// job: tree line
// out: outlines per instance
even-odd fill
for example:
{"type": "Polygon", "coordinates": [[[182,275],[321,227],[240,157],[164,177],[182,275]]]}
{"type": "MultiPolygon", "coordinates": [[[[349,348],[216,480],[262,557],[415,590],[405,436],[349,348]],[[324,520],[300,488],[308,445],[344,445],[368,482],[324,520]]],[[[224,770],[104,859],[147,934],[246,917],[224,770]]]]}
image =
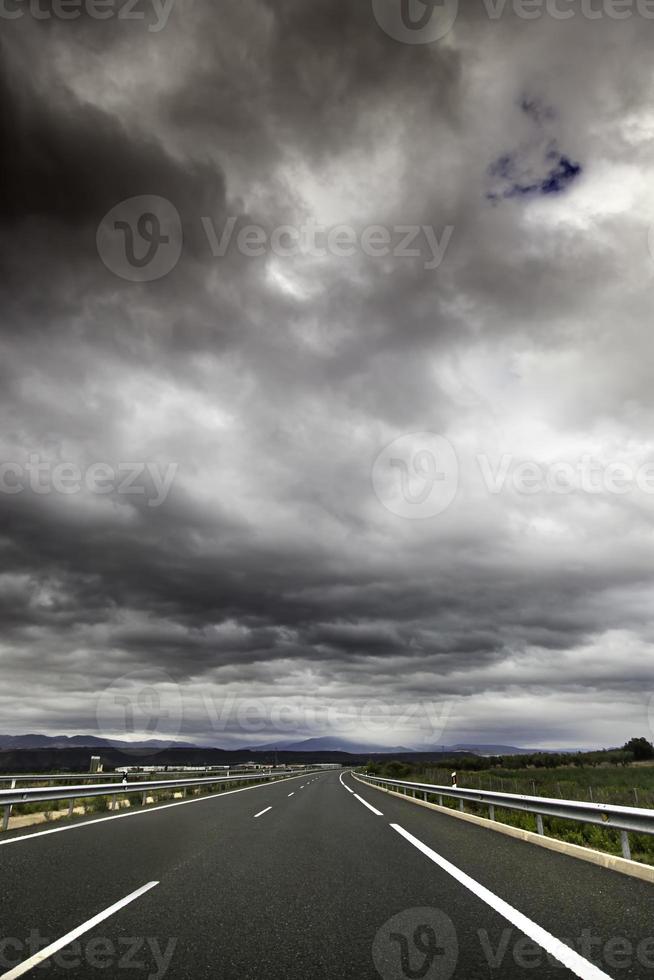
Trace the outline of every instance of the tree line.
{"type": "MultiPolygon", "coordinates": [[[[589,767],[612,765],[626,766],[636,762],[654,760],[654,745],[644,737],[633,737],[620,748],[604,749],[595,751],[570,753],[558,752],[539,752],[526,754],[484,757],[473,755],[458,755],[438,760],[438,767],[461,771],[473,770],[477,772],[495,769],[552,769],[564,766],[589,767]]],[[[410,763],[394,760],[387,762],[375,762],[370,759],[365,768],[368,773],[389,778],[400,778],[407,777],[415,771],[416,766],[410,763]]],[[[420,768],[424,768],[425,762],[421,761],[420,768]]]]}

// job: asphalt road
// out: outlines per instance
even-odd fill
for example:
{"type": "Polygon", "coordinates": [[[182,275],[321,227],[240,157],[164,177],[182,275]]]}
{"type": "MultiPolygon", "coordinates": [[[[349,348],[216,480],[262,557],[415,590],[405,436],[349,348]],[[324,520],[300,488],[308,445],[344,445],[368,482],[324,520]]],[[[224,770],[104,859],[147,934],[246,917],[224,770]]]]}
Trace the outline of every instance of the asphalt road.
{"type": "Polygon", "coordinates": [[[352,776],[329,772],[206,798],[34,832],[0,838],[0,977],[147,978],[294,980],[383,978],[387,980],[476,980],[480,978],[654,978],[653,886],[421,808],[356,782],[352,776]],[[49,960],[37,964],[38,950],[53,945],[49,960]]]}

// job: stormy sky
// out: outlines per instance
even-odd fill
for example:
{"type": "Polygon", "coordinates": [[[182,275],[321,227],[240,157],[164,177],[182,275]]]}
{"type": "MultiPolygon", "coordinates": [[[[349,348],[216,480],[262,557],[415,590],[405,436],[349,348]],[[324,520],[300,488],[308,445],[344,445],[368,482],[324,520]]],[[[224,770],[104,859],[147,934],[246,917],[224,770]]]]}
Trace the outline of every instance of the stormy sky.
{"type": "Polygon", "coordinates": [[[227,746],[331,734],[369,742],[420,747],[469,741],[552,747],[610,745],[653,732],[654,398],[652,394],[654,266],[649,229],[654,216],[654,24],[646,3],[473,4],[426,6],[419,0],[139,0],[139,4],[5,0],[0,17],[0,112],[4,167],[1,201],[0,731],[171,737],[227,746]]]}

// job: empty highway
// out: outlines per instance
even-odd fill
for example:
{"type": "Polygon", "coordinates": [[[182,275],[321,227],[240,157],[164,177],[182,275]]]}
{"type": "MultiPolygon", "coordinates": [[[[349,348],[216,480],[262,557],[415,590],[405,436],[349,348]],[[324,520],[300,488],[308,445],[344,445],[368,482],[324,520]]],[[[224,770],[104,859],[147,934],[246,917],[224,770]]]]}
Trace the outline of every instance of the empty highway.
{"type": "Polygon", "coordinates": [[[384,978],[388,980],[581,977],[592,980],[654,976],[653,886],[413,805],[357,782],[352,775],[332,771],[144,810],[117,814],[0,838],[0,977],[13,980],[20,976],[87,978],[261,978],[287,980],[384,978]],[[43,965],[39,951],[43,948],[49,957],[43,965]]]}

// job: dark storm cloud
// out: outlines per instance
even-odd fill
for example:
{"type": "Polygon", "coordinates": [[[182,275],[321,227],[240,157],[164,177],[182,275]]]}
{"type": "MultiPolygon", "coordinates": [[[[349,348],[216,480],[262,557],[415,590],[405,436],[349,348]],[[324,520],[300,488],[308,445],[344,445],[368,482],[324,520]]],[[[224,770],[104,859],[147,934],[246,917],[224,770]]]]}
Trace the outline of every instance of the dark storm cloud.
{"type": "Polygon", "coordinates": [[[0,667],[6,682],[0,704],[7,728],[79,731],[103,726],[94,707],[112,684],[137,691],[148,669],[164,671],[184,708],[178,730],[203,742],[251,741],[241,715],[220,708],[228,698],[259,700],[265,708],[258,741],[277,735],[273,712],[292,706],[294,734],[338,732],[344,717],[315,715],[316,704],[350,708],[358,738],[368,730],[357,711],[371,699],[384,699],[393,721],[374,730],[375,738],[414,744],[488,737],[488,741],[610,742],[647,723],[651,621],[650,497],[493,493],[482,484],[476,457],[574,461],[586,449],[605,459],[654,460],[649,440],[650,264],[646,243],[643,138],[651,125],[643,83],[647,47],[634,24],[490,23],[470,14],[438,45],[400,45],[378,28],[369,5],[336,0],[257,2],[221,5],[178,2],[159,33],[142,23],[21,19],[3,25],[2,141],[7,173],[0,193],[3,321],[0,343],[2,461],[23,466],[29,456],[80,467],[137,463],[176,470],[162,504],[118,491],[0,493],[0,667]],[[254,259],[231,246],[223,257],[212,254],[203,217],[219,237],[231,217],[235,235],[253,223],[271,233],[278,225],[423,226],[454,232],[441,266],[428,270],[423,256],[282,257],[269,250],[254,259]],[[397,436],[428,430],[445,434],[456,447],[461,466],[459,493],[447,512],[421,522],[390,514],[374,493],[371,476],[376,455],[397,436]],[[127,282],[104,265],[95,246],[98,223],[119,203],[142,194],[167,199],[180,215],[184,240],[181,259],[167,275],[150,283],[127,282]],[[561,159],[583,162],[584,172],[553,200],[486,200],[488,168],[509,148],[527,146],[531,130],[553,126],[561,159]],[[6,692],[30,690],[30,706],[12,707],[6,692]],[[407,722],[407,707],[432,704],[407,722]],[[588,56],[570,59],[583,37],[588,56]]]}

